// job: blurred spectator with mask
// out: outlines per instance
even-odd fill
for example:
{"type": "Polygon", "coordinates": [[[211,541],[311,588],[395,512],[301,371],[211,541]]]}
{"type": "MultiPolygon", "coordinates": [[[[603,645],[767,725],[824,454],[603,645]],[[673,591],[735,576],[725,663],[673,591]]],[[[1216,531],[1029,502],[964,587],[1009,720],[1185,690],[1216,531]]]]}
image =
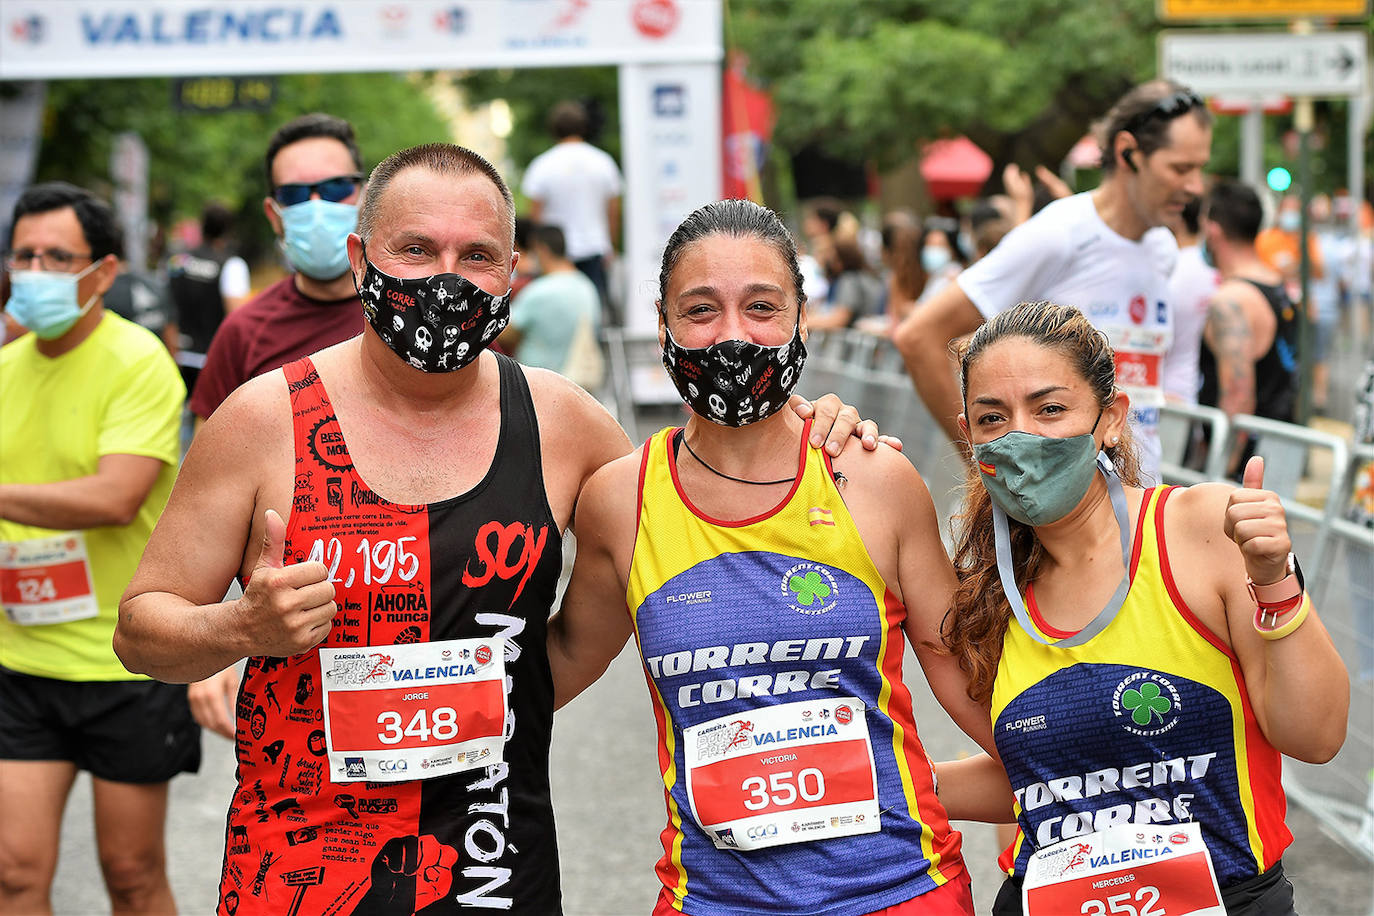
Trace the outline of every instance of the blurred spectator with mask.
{"type": "Polygon", "coordinates": [[[362,310],[347,259],[346,238],[356,228],[358,200],[364,176],[353,129],[348,122],[328,114],[316,113],[300,116],[279,128],[270,139],[264,160],[269,192],[262,205],[294,272],[261,292],[256,298],[230,313],[216,332],[190,400],[191,409],[201,423],[242,383],[310,353],[360,334],[363,326],[362,310]]]}
{"type": "MultiPolygon", "coordinates": [[[[1281,198],[1273,225],[1259,233],[1255,241],[1255,247],[1261,260],[1281,273],[1288,297],[1297,303],[1301,303],[1300,276],[1300,252],[1299,239],[1301,224],[1301,202],[1296,194],[1288,194],[1281,198]]],[[[1308,236],[1308,250],[1310,262],[1310,280],[1314,281],[1324,277],[1325,269],[1315,237],[1308,236]]]]}
{"type": "Polygon", "coordinates": [[[946,217],[931,217],[925,221],[920,242],[920,257],[922,269],[928,277],[917,302],[924,302],[948,285],[964,268],[968,257],[959,249],[958,222],[946,217]]]}

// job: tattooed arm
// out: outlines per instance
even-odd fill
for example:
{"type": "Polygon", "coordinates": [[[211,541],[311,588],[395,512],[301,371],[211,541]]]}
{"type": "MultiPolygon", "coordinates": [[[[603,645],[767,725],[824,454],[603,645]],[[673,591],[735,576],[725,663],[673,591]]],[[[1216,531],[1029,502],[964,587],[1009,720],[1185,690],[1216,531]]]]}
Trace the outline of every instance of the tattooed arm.
{"type": "MultiPolygon", "coordinates": [[[[1215,360],[1218,385],[1218,407],[1231,417],[1241,414],[1252,414],[1256,406],[1256,385],[1252,346],[1252,332],[1242,304],[1224,286],[1210,299],[1204,333],[1204,339],[1215,360]]],[[[1246,437],[1239,435],[1228,461],[1228,472],[1236,466],[1244,450],[1246,437]]]]}
{"type": "Polygon", "coordinates": [[[1219,390],[1218,405],[1228,416],[1252,413],[1255,408],[1255,378],[1252,351],[1251,331],[1242,304],[1226,290],[1222,289],[1210,299],[1203,337],[1215,359],[1219,390]]]}

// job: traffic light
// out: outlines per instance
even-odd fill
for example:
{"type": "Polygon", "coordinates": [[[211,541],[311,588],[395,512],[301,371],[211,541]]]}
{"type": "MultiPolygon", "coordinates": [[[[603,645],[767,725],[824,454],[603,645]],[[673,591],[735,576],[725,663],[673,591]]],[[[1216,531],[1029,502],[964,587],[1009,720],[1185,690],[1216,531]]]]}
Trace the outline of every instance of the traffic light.
{"type": "Polygon", "coordinates": [[[1292,183],[1292,176],[1288,169],[1281,167],[1275,167],[1268,171],[1266,178],[1269,188],[1276,192],[1281,193],[1287,191],[1292,183]]]}

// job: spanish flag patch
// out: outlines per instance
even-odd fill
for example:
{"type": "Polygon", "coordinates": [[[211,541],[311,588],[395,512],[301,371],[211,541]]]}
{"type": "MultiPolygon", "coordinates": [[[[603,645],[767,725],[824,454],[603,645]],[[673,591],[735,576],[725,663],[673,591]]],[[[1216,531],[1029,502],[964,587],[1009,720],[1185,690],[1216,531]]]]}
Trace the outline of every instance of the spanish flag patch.
{"type": "Polygon", "coordinates": [[[979,459],[978,465],[981,472],[989,476],[996,477],[996,470],[995,466],[979,459]]]}
{"type": "Polygon", "coordinates": [[[824,525],[833,527],[835,524],[832,519],[832,511],[819,507],[813,507],[808,510],[809,522],[811,526],[824,525]]]}

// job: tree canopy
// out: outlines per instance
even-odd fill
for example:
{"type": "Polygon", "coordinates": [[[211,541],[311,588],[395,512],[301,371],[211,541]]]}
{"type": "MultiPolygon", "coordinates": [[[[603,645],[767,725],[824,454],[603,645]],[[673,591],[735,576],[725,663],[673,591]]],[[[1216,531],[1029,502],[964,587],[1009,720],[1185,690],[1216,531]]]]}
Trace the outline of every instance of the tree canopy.
{"type": "Polygon", "coordinates": [[[778,114],[776,140],[788,149],[816,144],[831,155],[891,165],[913,156],[917,142],[963,133],[999,161],[1058,162],[1091,122],[1129,87],[1154,72],[1154,0],[889,0],[842,3],[826,0],[731,0],[727,35],[748,57],[750,72],[770,87],[778,114]]]}
{"type": "Polygon", "coordinates": [[[301,114],[322,110],[352,122],[367,169],[395,150],[420,143],[449,139],[449,129],[430,101],[422,78],[393,74],[306,74],[276,77],[276,101],[267,111],[237,110],[209,114],[176,110],[172,104],[172,80],[165,78],[52,81],[49,87],[37,173],[38,180],[63,179],[106,194],[110,187],[110,153],[117,133],[137,131],[149,149],[149,217],[164,226],[181,217],[198,216],[204,203],[219,200],[241,215],[237,225],[240,241],[251,253],[262,250],[272,237],[259,204],[268,191],[263,159],[269,139],[278,126],[301,114]]]}

